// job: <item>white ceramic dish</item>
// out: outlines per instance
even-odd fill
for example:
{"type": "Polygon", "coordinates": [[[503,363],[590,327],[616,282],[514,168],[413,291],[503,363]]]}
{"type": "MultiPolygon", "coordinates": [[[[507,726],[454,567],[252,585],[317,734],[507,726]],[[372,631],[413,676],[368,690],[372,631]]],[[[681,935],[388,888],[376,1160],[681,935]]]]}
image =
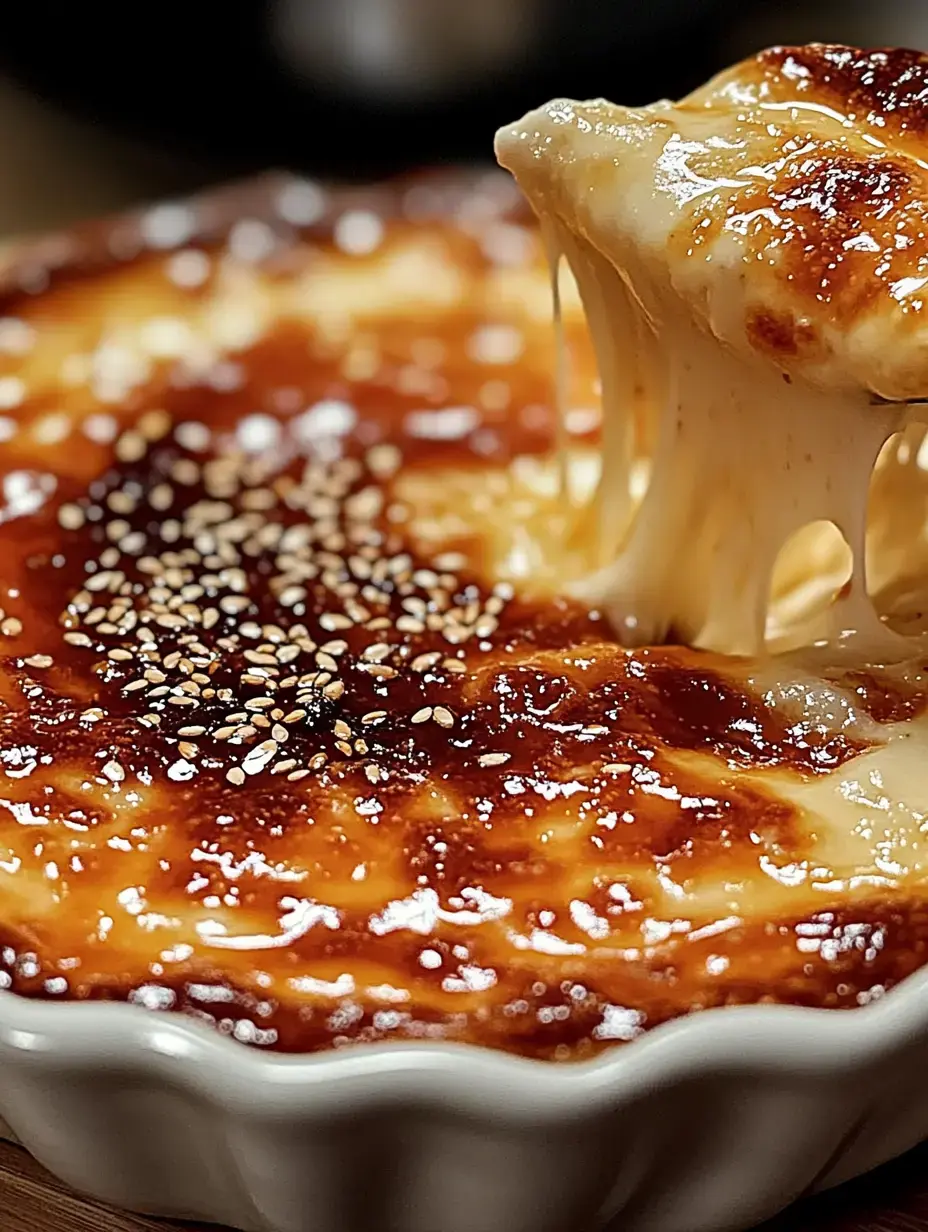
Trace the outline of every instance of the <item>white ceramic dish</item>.
{"type": "Polygon", "coordinates": [[[253,1052],[183,1018],[113,1004],[46,1004],[0,994],[0,1116],[37,1159],[67,1183],[103,1201],[151,1214],[215,1221],[255,1232],[578,1232],[585,1227],[611,1226],[624,1232],[715,1232],[748,1228],[801,1195],[843,1181],[900,1153],[928,1135],[928,976],[919,973],[877,1004],[847,1012],[769,1006],[712,1010],[659,1027],[653,1033],[590,1064],[556,1066],[462,1046],[401,1045],[369,1047],[302,1058],[253,1052]]]}

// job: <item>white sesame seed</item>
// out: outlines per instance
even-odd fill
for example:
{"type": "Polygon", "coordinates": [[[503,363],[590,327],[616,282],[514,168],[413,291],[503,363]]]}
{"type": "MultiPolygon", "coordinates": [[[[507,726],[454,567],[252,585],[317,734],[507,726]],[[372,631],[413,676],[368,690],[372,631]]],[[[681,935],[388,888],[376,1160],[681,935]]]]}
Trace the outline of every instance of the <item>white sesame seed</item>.
{"type": "Polygon", "coordinates": [[[250,749],[242,763],[242,768],[246,774],[253,775],[265,768],[277,753],[278,745],[274,739],[268,739],[250,749]]]}
{"type": "Polygon", "coordinates": [[[512,754],[499,752],[491,753],[480,754],[477,760],[479,765],[483,767],[490,767],[504,764],[510,760],[512,754]]]}
{"type": "Polygon", "coordinates": [[[69,503],[61,506],[58,512],[58,518],[59,524],[63,529],[70,530],[77,530],[84,526],[86,518],[83,510],[76,504],[69,503]]]}

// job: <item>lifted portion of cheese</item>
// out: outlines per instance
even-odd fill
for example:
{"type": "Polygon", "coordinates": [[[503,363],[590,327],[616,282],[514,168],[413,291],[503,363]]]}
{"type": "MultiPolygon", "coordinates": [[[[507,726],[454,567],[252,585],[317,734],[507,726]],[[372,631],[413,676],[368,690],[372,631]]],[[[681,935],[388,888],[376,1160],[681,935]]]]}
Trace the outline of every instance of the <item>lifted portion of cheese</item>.
{"type": "Polygon", "coordinates": [[[919,292],[928,282],[928,167],[898,110],[901,92],[927,115],[928,59],[912,53],[862,53],[843,48],[812,47],[769,51],[724,75],[681,103],[629,110],[604,102],[555,101],[498,134],[497,154],[519,182],[548,231],[551,249],[565,254],[580,288],[601,370],[604,405],[603,460],[595,528],[602,568],[582,587],[586,597],[605,604],[629,645],[673,639],[726,653],[749,654],[763,650],[773,568],[781,548],[797,530],[815,520],[831,521],[840,529],[853,553],[853,577],[830,611],[828,627],[809,626],[806,640],[847,640],[882,657],[901,651],[897,639],[876,619],[867,596],[864,544],[870,475],[884,442],[912,415],[905,401],[928,395],[928,316],[919,292]],[[629,495],[631,468],[644,455],[651,457],[651,483],[637,512],[629,495]],[[887,115],[882,127],[871,121],[881,108],[887,115]]]}

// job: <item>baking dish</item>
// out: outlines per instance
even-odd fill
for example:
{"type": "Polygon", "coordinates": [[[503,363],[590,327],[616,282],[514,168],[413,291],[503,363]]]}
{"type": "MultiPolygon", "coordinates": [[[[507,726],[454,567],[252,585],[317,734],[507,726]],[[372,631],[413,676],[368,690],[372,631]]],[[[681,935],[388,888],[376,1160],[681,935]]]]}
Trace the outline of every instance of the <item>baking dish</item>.
{"type": "MultiPolygon", "coordinates": [[[[805,1192],[840,1182],[905,1150],[928,1132],[920,1075],[928,1053],[928,977],[918,973],[885,998],[848,1013],[770,1006],[709,1010],[671,1023],[593,1062],[556,1066],[459,1045],[413,1044],[370,1046],[305,1057],[263,1054],[233,1043],[192,1020],[118,1004],[47,1004],[0,993],[0,1116],[35,1157],[63,1180],[103,1201],[157,1215],[225,1223],[249,1232],[301,1232],[378,1227],[403,1232],[576,1232],[585,1225],[670,1232],[747,1228],[805,1192]]],[[[134,256],[145,243],[165,247],[222,232],[235,219],[267,215],[269,201],[286,202],[284,221],[305,227],[328,209],[380,200],[379,189],[331,196],[309,183],[273,177],[189,207],[166,205],[142,215],[17,247],[7,259],[6,279],[39,283],[49,267],[85,268],[134,256]]],[[[462,180],[420,183],[404,200],[410,216],[450,208],[462,180]]],[[[514,191],[505,176],[478,177],[467,198],[488,210],[508,208],[514,191]]]]}
{"type": "Polygon", "coordinates": [[[25,1147],[62,1180],[102,1201],[150,1214],[226,1223],[249,1232],[357,1232],[373,1227],[411,1232],[556,1232],[600,1226],[639,1232],[716,1232],[748,1228],[802,1195],[841,1182],[906,1150],[928,1134],[928,977],[919,973],[881,1001],[847,1013],[773,1006],[711,1010],[671,1023],[598,1061],[562,1067],[454,1045],[390,1045],[299,1058],[253,1053],[191,1022],[122,1005],[48,1005],[0,995],[0,1113],[25,1147]]]}

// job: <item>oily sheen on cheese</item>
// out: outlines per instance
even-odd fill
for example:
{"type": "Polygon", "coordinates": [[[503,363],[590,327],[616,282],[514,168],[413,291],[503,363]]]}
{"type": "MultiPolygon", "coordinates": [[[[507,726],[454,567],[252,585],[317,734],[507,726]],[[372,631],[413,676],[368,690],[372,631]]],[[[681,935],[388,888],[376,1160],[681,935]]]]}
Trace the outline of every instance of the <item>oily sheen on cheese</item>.
{"type": "MultiPolygon", "coordinates": [[[[301,180],[271,179],[198,201],[170,203],[25,247],[0,269],[0,996],[33,997],[66,1015],[73,1000],[131,1001],[141,1012],[179,1013],[251,1047],[301,1052],[404,1040],[468,1042],[550,1061],[584,1060],[694,1010],[765,1001],[848,1009],[871,1002],[925,963],[928,782],[922,769],[928,699],[918,585],[925,572],[926,457],[917,425],[882,453],[873,482],[868,571],[874,608],[889,620],[906,658],[831,651],[745,658],[673,644],[636,647],[577,586],[613,559],[654,462],[655,424],[642,413],[630,483],[601,489],[605,541],[590,533],[587,510],[625,405],[600,400],[597,368],[575,284],[563,278],[560,316],[571,363],[554,374],[547,244],[508,174],[496,172],[337,192],[301,180]]],[[[774,572],[774,615],[791,638],[844,582],[848,550],[814,529],[774,572]]],[[[882,410],[850,439],[837,390],[819,391],[814,446],[837,472],[849,439],[873,451],[895,410],[882,410]]],[[[643,371],[658,383],[666,370],[643,314],[628,311],[643,371]]],[[[692,330],[681,300],[675,325],[708,369],[715,338],[692,330]]],[[[758,419],[755,449],[781,450],[784,442],[758,419]]],[[[764,390],[790,389],[768,357],[764,390]]],[[[705,602],[690,572],[686,602],[705,602]]]]}
{"type": "Polygon", "coordinates": [[[805,640],[855,638],[858,652],[906,655],[876,619],[868,599],[866,533],[871,472],[886,441],[919,411],[905,404],[928,395],[928,332],[924,291],[928,281],[928,141],[924,140],[926,60],[916,53],[816,46],[773,49],[731,69],[679,103],[627,109],[604,101],[557,100],[497,134],[497,151],[538,212],[555,251],[565,254],[581,291],[599,360],[605,410],[596,538],[600,565],[583,590],[606,604],[628,645],[674,638],[725,653],[753,653],[763,649],[775,563],[785,544],[811,522],[830,521],[850,545],[851,574],[826,619],[805,630],[805,640]],[[630,467],[644,454],[650,463],[650,486],[637,510],[628,496],[630,467]]]}

